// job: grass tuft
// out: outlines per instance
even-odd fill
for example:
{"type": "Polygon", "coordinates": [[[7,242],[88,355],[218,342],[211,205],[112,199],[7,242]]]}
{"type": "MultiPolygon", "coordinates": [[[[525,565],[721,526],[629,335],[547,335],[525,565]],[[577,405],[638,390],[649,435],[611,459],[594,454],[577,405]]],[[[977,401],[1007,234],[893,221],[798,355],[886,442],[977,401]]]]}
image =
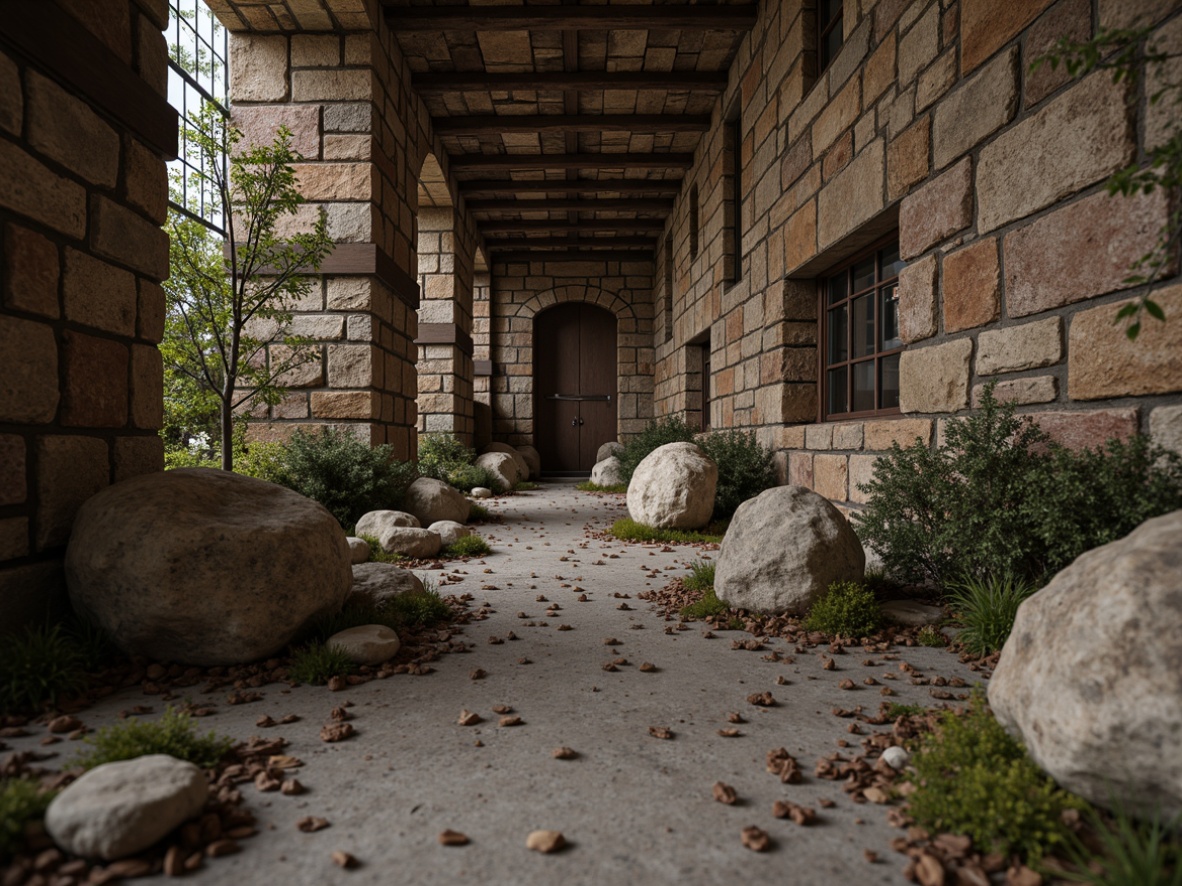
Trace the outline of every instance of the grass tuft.
{"type": "Polygon", "coordinates": [[[0,714],[33,712],[65,695],[78,690],[84,682],[83,669],[86,663],[82,652],[61,627],[55,624],[51,626],[29,627],[21,634],[0,643],[0,714]]]}
{"type": "Polygon", "coordinates": [[[541,487],[536,482],[525,480],[523,480],[517,482],[512,489],[519,492],[524,491],[534,491],[541,487]]]}
{"type": "Polygon", "coordinates": [[[92,749],[76,759],[76,765],[89,769],[105,763],[127,760],[151,754],[165,754],[193,763],[204,770],[216,766],[233,745],[232,739],[220,736],[211,731],[204,736],[197,734],[192,718],[169,706],[158,721],[151,722],[132,717],[124,722],[102,728],[84,741],[92,749]]]}
{"type": "Polygon", "coordinates": [[[687,589],[703,591],[713,589],[715,581],[716,562],[698,560],[690,564],[690,573],[682,582],[687,589]]]}
{"type": "Polygon", "coordinates": [[[1122,803],[1113,803],[1111,814],[1107,819],[1094,809],[1089,809],[1086,818],[1095,838],[1095,852],[1088,849],[1077,836],[1071,835],[1065,855],[1078,870],[1070,872],[1047,872],[1064,879],[1100,886],[1182,886],[1182,813],[1168,820],[1160,812],[1141,819],[1135,818],[1122,803]]]}
{"type": "MultiPolygon", "coordinates": [[[[0,779],[0,862],[19,851],[25,842],[25,829],[28,824],[44,817],[45,811],[56,792],[43,790],[37,781],[27,778],[0,779]]],[[[18,873],[16,882],[22,881],[18,873]]]]}
{"type": "Polygon", "coordinates": [[[360,537],[369,545],[371,562],[390,563],[398,563],[407,559],[404,555],[396,553],[390,553],[385,550],[378,539],[374,536],[370,535],[361,535],[360,537]]]}
{"type": "Polygon", "coordinates": [[[348,676],[356,671],[358,665],[348,657],[340,646],[319,641],[315,641],[295,651],[289,671],[290,677],[298,682],[315,685],[323,685],[336,676],[348,676]]]}
{"type": "Polygon", "coordinates": [[[966,578],[952,588],[949,599],[963,628],[957,638],[971,654],[987,655],[1000,650],[1009,636],[1020,604],[1036,591],[1034,584],[1017,579],[1012,575],[1004,575],[1000,577],[966,578]]]}
{"type": "Polygon", "coordinates": [[[492,519],[492,512],[486,507],[477,503],[471,503],[468,520],[469,523],[484,522],[492,519]]]}
{"type": "Polygon", "coordinates": [[[492,550],[484,538],[478,535],[470,535],[458,539],[455,543],[444,548],[442,552],[446,557],[474,557],[489,554],[492,550]]]}
{"type": "Polygon", "coordinates": [[[683,619],[692,620],[704,620],[711,617],[724,615],[730,611],[728,606],[716,596],[712,586],[705,590],[701,599],[682,608],[679,613],[683,619]]]}
{"type": "Polygon", "coordinates": [[[947,638],[939,629],[932,625],[924,625],[917,634],[917,641],[921,646],[930,647],[942,647],[946,646],[948,642],[947,638]]]}
{"type": "Polygon", "coordinates": [[[727,524],[719,520],[709,525],[702,532],[668,529],[659,529],[642,524],[626,517],[616,521],[609,530],[610,534],[623,541],[681,543],[721,543],[727,524]]]}
{"type": "Polygon", "coordinates": [[[885,716],[891,720],[897,720],[899,717],[923,715],[927,709],[920,705],[915,705],[896,703],[888,703],[885,709],[885,716]]]}
{"type": "Polygon", "coordinates": [[[626,493],[628,488],[628,484],[601,485],[588,481],[576,484],[576,488],[581,491],[595,493],[626,493]]]}
{"type": "Polygon", "coordinates": [[[881,619],[878,604],[873,592],[858,582],[832,582],[822,596],[813,603],[804,625],[807,630],[833,635],[852,638],[864,637],[874,633],[878,628],[881,619]]]}

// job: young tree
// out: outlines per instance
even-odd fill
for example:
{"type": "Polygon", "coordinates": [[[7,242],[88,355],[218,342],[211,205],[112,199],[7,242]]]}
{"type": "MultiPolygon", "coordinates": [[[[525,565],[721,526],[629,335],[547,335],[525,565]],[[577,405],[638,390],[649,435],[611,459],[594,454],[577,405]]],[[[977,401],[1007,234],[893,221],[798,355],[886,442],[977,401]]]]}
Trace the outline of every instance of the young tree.
{"type": "MultiPolygon", "coordinates": [[[[170,278],[165,285],[167,308],[165,337],[161,345],[170,389],[191,397],[214,398],[217,407],[222,469],[233,470],[233,423],[235,414],[258,403],[276,404],[282,395],[284,374],[315,357],[307,341],[290,335],[291,308],[313,285],[306,272],[317,270],[332,246],[322,210],[311,232],[280,236],[280,221],[295,214],[304,200],[296,189],[293,163],[301,159],[291,146],[291,132],[282,126],[272,144],[238,148],[242,136],[211,103],[190,116],[183,133],[197,156],[189,180],[187,212],[170,211],[170,278]],[[201,221],[196,203],[203,200],[213,205],[215,217],[223,219],[225,237],[201,221]]],[[[181,189],[174,188],[173,201],[184,206],[181,189]]]]}

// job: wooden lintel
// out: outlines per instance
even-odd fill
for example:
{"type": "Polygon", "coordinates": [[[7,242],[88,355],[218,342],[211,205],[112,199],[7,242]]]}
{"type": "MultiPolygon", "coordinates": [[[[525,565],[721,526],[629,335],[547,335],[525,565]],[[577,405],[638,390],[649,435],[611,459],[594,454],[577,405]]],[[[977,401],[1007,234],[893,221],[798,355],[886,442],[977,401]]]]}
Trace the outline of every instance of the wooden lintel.
{"type": "Polygon", "coordinates": [[[473,361],[474,367],[474,377],[491,377],[493,374],[493,364],[491,360],[482,360],[478,359],[473,361]]]}
{"type": "Polygon", "coordinates": [[[488,250],[509,250],[563,248],[576,248],[581,249],[634,247],[655,248],[656,242],[655,238],[638,236],[630,237],[597,238],[599,239],[568,237],[540,238],[530,239],[520,237],[492,239],[486,238],[485,245],[488,250]]]}
{"type": "Polygon", "coordinates": [[[470,212],[493,212],[497,211],[530,212],[572,211],[577,212],[614,211],[633,212],[667,212],[673,209],[674,202],[673,198],[642,199],[536,199],[491,198],[467,200],[465,205],[470,212]]]}
{"type": "Polygon", "coordinates": [[[676,90],[721,91],[727,86],[728,72],[673,71],[669,72],[635,71],[595,72],[552,72],[492,73],[482,72],[429,72],[413,74],[412,84],[418,92],[432,94],[450,92],[486,92],[491,90],[596,91],[609,89],[622,90],[676,90]]]}
{"type": "Polygon", "coordinates": [[[387,21],[393,30],[402,32],[417,31],[577,30],[643,30],[658,29],[746,31],[754,26],[757,15],[757,5],[684,5],[634,6],[614,5],[592,6],[481,6],[429,7],[385,6],[387,21]]]}
{"type": "Polygon", "coordinates": [[[497,115],[493,114],[433,118],[432,125],[435,133],[440,136],[479,135],[491,135],[507,133],[540,133],[544,134],[565,133],[622,132],[645,133],[686,132],[705,132],[710,128],[710,115],[662,114],[635,114],[517,115],[497,115]]]}
{"type": "Polygon", "coordinates": [[[481,232],[545,232],[549,231],[559,234],[569,232],[598,230],[627,231],[662,231],[666,222],[662,219],[588,219],[575,222],[566,221],[497,219],[477,222],[481,232]]]}
{"type": "MultiPolygon", "coordinates": [[[[458,191],[464,195],[481,194],[513,193],[518,194],[573,193],[668,194],[676,194],[680,191],[682,179],[655,180],[645,179],[614,179],[608,180],[576,179],[572,180],[471,180],[458,182],[458,191]]],[[[455,158],[452,158],[452,168],[455,169],[455,158]]],[[[472,200],[466,203],[471,208],[472,200]]]]}
{"type": "Polygon", "coordinates": [[[471,356],[474,351],[474,345],[471,335],[454,323],[418,323],[418,336],[415,340],[415,345],[453,345],[467,355],[471,356]]]}
{"type": "Polygon", "coordinates": [[[612,250],[606,251],[568,250],[559,252],[533,251],[499,252],[494,254],[491,259],[491,264],[543,262],[637,262],[652,263],[654,259],[652,250],[612,250]]]}
{"type": "Polygon", "coordinates": [[[417,281],[397,265],[392,257],[374,243],[337,243],[333,250],[321,263],[319,273],[325,275],[374,275],[393,292],[396,297],[413,309],[419,308],[419,287],[417,281]]]}
{"type": "Polygon", "coordinates": [[[661,153],[644,153],[515,154],[457,154],[449,156],[449,164],[452,171],[535,169],[689,169],[693,163],[693,153],[661,153]]]}

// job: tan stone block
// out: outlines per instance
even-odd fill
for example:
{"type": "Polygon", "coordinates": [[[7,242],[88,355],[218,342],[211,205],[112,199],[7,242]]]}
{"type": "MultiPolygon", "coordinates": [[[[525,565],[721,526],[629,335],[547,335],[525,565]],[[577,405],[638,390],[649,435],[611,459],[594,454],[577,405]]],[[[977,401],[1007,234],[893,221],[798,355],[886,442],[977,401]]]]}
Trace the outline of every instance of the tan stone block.
{"type": "Polygon", "coordinates": [[[23,93],[18,66],[7,54],[0,53],[0,129],[14,135],[21,134],[24,108],[23,93]]]}
{"type": "Polygon", "coordinates": [[[1154,408],[1150,414],[1150,435],[1154,443],[1172,451],[1182,456],[1182,405],[1168,405],[1154,408]]]}
{"type": "Polygon", "coordinates": [[[900,208],[900,255],[905,259],[911,259],[971,224],[973,204],[972,158],[966,157],[950,169],[904,199],[900,208]]]}
{"type": "Polygon", "coordinates": [[[785,449],[803,449],[804,445],[806,425],[792,425],[772,429],[775,433],[775,443],[774,448],[785,449]]]}
{"type": "Polygon", "coordinates": [[[968,79],[964,81],[937,106],[934,112],[933,139],[935,168],[940,169],[964,154],[1013,119],[1018,107],[1018,48],[1014,47],[995,58],[968,79]]]}
{"type": "Polygon", "coordinates": [[[0,505],[12,505],[24,503],[27,496],[26,465],[26,445],[23,437],[13,434],[0,434],[0,505]]]}
{"type": "Polygon", "coordinates": [[[37,438],[36,510],[34,520],[35,531],[34,535],[35,547],[38,551],[65,544],[78,509],[88,499],[109,484],[110,472],[108,445],[104,440],[86,436],[45,436],[37,438]]]}
{"type": "Polygon", "coordinates": [[[1030,24],[1051,4],[1054,0],[1027,0],[1017,3],[1000,3],[995,0],[962,0],[960,21],[962,66],[965,73],[971,72],[1030,24]]]}
{"type": "Polygon", "coordinates": [[[163,365],[161,353],[157,347],[145,345],[131,345],[131,422],[134,427],[151,430],[159,430],[163,425],[163,365]]]}
{"type": "Polygon", "coordinates": [[[895,80],[896,74],[897,38],[893,31],[876,49],[866,62],[863,71],[863,105],[868,108],[880,97],[895,80]]]}
{"type": "Polygon", "coordinates": [[[67,330],[63,335],[63,361],[65,368],[65,381],[62,399],[62,424],[68,427],[120,428],[126,424],[128,416],[128,374],[129,356],[127,347],[119,342],[67,330]]]}
{"type": "Polygon", "coordinates": [[[372,156],[373,138],[368,135],[350,135],[329,134],[324,136],[323,143],[323,160],[348,160],[369,161],[372,156]]]}
{"type": "Polygon", "coordinates": [[[133,138],[129,137],[125,139],[123,179],[128,201],[144,212],[157,223],[163,225],[167,216],[168,190],[167,168],[163,159],[133,138]]]}
{"type": "Polygon", "coordinates": [[[306,200],[318,202],[368,200],[373,197],[376,170],[370,163],[301,163],[294,166],[298,181],[298,189],[306,200]]]}
{"type": "Polygon", "coordinates": [[[843,455],[820,454],[815,456],[813,469],[814,475],[814,490],[821,496],[837,501],[846,501],[848,497],[848,466],[847,457],[843,455]]]}
{"type": "Polygon", "coordinates": [[[915,185],[927,178],[930,170],[929,156],[931,120],[927,115],[915,122],[889,144],[887,158],[887,180],[888,198],[893,200],[904,195],[915,185]]]}
{"type": "Polygon", "coordinates": [[[39,222],[53,229],[77,239],[82,239],[86,229],[86,191],[82,186],[73,181],[55,174],[15,143],[7,140],[0,140],[0,206],[39,222]]]}
{"type": "Polygon", "coordinates": [[[957,55],[955,47],[949,49],[920,75],[916,89],[916,111],[923,111],[939,99],[953,86],[957,78],[957,55]]]}
{"type": "Polygon", "coordinates": [[[167,27],[167,6],[163,26],[151,21],[147,16],[137,16],[135,31],[137,73],[159,96],[167,98],[168,90],[168,44],[161,30],[167,27]]]}
{"type": "Polygon", "coordinates": [[[91,183],[111,188],[117,183],[120,160],[120,143],[117,133],[82,101],[36,71],[31,69],[26,72],[26,85],[28,93],[27,120],[27,135],[30,145],[37,151],[58,162],[91,183]]]}
{"type": "Polygon", "coordinates": [[[814,469],[813,463],[814,457],[812,453],[796,452],[789,452],[789,484],[803,486],[811,489],[813,487],[814,469]]]}
{"type": "Polygon", "coordinates": [[[815,382],[797,383],[786,382],[783,386],[783,403],[781,415],[784,421],[793,422],[814,421],[818,411],[818,399],[817,386],[815,382]]]}
{"type": "Polygon", "coordinates": [[[116,438],[114,450],[114,482],[118,483],[134,477],[163,470],[164,464],[164,456],[163,441],[157,433],[144,436],[121,436],[116,438]]]}
{"type": "MultiPolygon", "coordinates": [[[[284,101],[288,96],[287,84],[288,64],[288,43],[286,38],[281,36],[263,36],[241,31],[233,31],[230,35],[230,96],[233,102],[251,102],[284,101]]],[[[296,96],[297,101],[304,100],[296,96]]]]}
{"type": "Polygon", "coordinates": [[[898,58],[898,85],[904,86],[911,82],[921,70],[928,66],[936,57],[939,47],[939,24],[940,8],[938,3],[932,3],[927,10],[903,37],[899,39],[898,58]]]}
{"type": "Polygon", "coordinates": [[[1100,448],[1111,439],[1126,441],[1139,431],[1139,410],[1135,408],[1124,408],[1092,411],[1075,411],[1032,413],[1031,418],[1057,443],[1073,450],[1100,448]]]}
{"type": "MultiPolygon", "coordinates": [[[[1168,199],[1160,189],[1149,196],[1120,197],[1101,192],[1076,201],[1007,234],[1004,243],[1007,313],[1012,317],[1024,316],[1126,288],[1133,262],[1154,247],[1158,234],[1168,215],[1168,199]]],[[[1177,267],[1176,256],[1164,272],[1168,277],[1177,267]]]]}
{"type": "Polygon", "coordinates": [[[909,264],[900,271],[898,285],[898,307],[900,336],[905,343],[913,343],[934,336],[937,330],[938,259],[934,254],[909,264]]]}
{"type": "Polygon", "coordinates": [[[344,336],[345,317],[337,315],[321,315],[299,314],[293,316],[289,331],[291,335],[302,338],[306,338],[318,341],[339,340],[344,336]]]}
{"type": "Polygon", "coordinates": [[[839,174],[820,192],[818,200],[818,247],[823,250],[859,227],[879,212],[883,206],[883,183],[885,159],[884,141],[880,138],[870,144],[839,174]]]}
{"type": "Polygon", "coordinates": [[[932,421],[928,419],[909,419],[898,418],[872,421],[864,423],[864,449],[875,451],[888,451],[895,442],[904,448],[913,444],[919,438],[926,445],[930,444],[932,436],[932,421]]]}
{"type": "Polygon", "coordinates": [[[813,424],[805,427],[805,446],[811,450],[828,450],[833,448],[833,424],[813,424]]]}
{"type": "Polygon", "coordinates": [[[1079,312],[1071,321],[1068,345],[1068,396],[1075,400],[1171,393],[1182,391],[1182,311],[1182,284],[1153,292],[1153,299],[1164,311],[1167,318],[1164,323],[1144,315],[1140,333],[1135,341],[1128,340],[1123,322],[1117,323],[1113,320],[1122,304],[1109,304],[1079,312]]]}
{"type": "Polygon", "coordinates": [[[97,254],[124,264],[157,281],[166,279],[169,275],[169,238],[164,230],[132,210],[101,195],[92,197],[90,214],[92,247],[97,254]]]}
{"type": "Polygon", "coordinates": [[[60,315],[58,295],[59,271],[59,256],[57,246],[46,238],[23,227],[9,224],[4,229],[4,264],[0,270],[3,274],[3,304],[8,308],[54,318],[60,315]]]}
{"type": "Polygon", "coordinates": [[[318,418],[351,419],[376,419],[379,404],[377,392],[363,391],[317,391],[311,393],[311,408],[313,417],[318,418]]]}
{"type": "Polygon", "coordinates": [[[52,328],[48,325],[0,314],[0,354],[4,354],[4,371],[0,373],[0,421],[22,424],[31,423],[48,423],[54,420],[59,399],[57,346],[52,328]]]}
{"type": "Polygon", "coordinates": [[[997,241],[993,238],[984,238],[968,246],[948,254],[943,259],[943,300],[944,332],[949,333],[979,327],[998,319],[1000,315],[1000,276],[997,241]]]}
{"type": "MultiPolygon", "coordinates": [[[[1060,0],[1030,28],[1025,39],[1025,50],[1027,59],[1036,59],[1053,48],[1060,38],[1078,42],[1086,41],[1092,34],[1091,9],[1091,0],[1060,0]]],[[[1071,80],[1072,76],[1062,64],[1054,68],[1044,62],[1037,70],[1026,72],[1024,80],[1024,102],[1027,109],[1031,108],[1052,92],[1071,80]]]]}
{"type": "MultiPolygon", "coordinates": [[[[1058,380],[1053,376],[1037,376],[1028,378],[1010,379],[997,382],[994,391],[994,397],[999,402],[1023,405],[1053,402],[1058,397],[1058,380]]],[[[972,401],[973,407],[977,408],[981,405],[986,385],[978,384],[973,387],[972,401]]]]}
{"type": "Polygon", "coordinates": [[[374,94],[375,86],[373,73],[368,69],[347,69],[345,70],[305,70],[293,72],[292,77],[293,100],[298,102],[319,101],[357,101],[371,98],[374,94]]]}
{"type": "Polygon", "coordinates": [[[929,413],[953,412],[967,407],[969,402],[970,363],[973,347],[972,339],[963,338],[942,344],[903,352],[900,359],[900,410],[904,413],[920,412],[929,413]]]}
{"type": "Polygon", "coordinates": [[[233,123],[244,134],[240,144],[244,148],[254,145],[269,146],[275,141],[280,127],[285,126],[291,131],[291,147],[304,158],[314,160],[319,156],[320,146],[319,126],[321,108],[317,105],[237,105],[233,111],[233,123]]]}
{"type": "Polygon", "coordinates": [[[1104,28],[1127,28],[1156,22],[1177,8],[1176,0],[1141,0],[1135,3],[1130,3],[1125,0],[1099,0],[1099,25],[1104,28]]]}
{"type": "Polygon", "coordinates": [[[341,65],[341,38],[334,34],[294,34],[291,39],[291,64],[296,67],[325,67],[341,65]]]}
{"type": "Polygon", "coordinates": [[[23,516],[5,519],[0,519],[0,562],[8,561],[25,556],[29,553],[29,520],[23,516]]]}
{"type": "Polygon", "coordinates": [[[1109,176],[1132,160],[1135,147],[1130,117],[1126,108],[1126,84],[1114,84],[1108,71],[1098,71],[1047,104],[1044,108],[1010,128],[981,151],[977,175],[978,231],[985,232],[1030,214],[1109,176]]]}
{"type": "Polygon", "coordinates": [[[871,497],[869,493],[863,491],[859,488],[868,484],[874,479],[875,469],[880,456],[872,455],[851,455],[849,461],[849,500],[856,503],[864,504],[869,502],[871,497]]]}
{"type": "Polygon", "coordinates": [[[327,281],[327,306],[329,310],[366,311],[371,308],[371,284],[368,278],[360,277],[330,277],[327,281]]]}
{"type": "Polygon", "coordinates": [[[852,156],[853,148],[853,130],[851,129],[845,132],[830,149],[823,160],[822,175],[824,181],[828,181],[838,172],[847,165],[852,156]]]}
{"type": "Polygon", "coordinates": [[[1148,95],[1163,93],[1162,99],[1146,107],[1144,130],[1145,150],[1150,151],[1167,143],[1178,130],[1178,106],[1175,100],[1177,84],[1182,83],[1182,55],[1178,54],[1182,46],[1182,18],[1175,18],[1158,30],[1148,41],[1156,50],[1170,52],[1172,56],[1162,63],[1148,66],[1145,79],[1145,90],[1148,95]]]}
{"type": "Polygon", "coordinates": [[[63,285],[66,320],[121,335],[131,337],[135,335],[138,294],[136,278],[134,274],[67,246],[65,253],[65,270],[63,285]]]}
{"type": "Polygon", "coordinates": [[[138,282],[138,295],[137,300],[138,308],[137,329],[139,337],[153,343],[159,343],[163,337],[165,317],[165,301],[162,287],[157,284],[141,278],[138,282]]]}
{"type": "Polygon", "coordinates": [[[863,425],[859,423],[841,423],[833,426],[833,448],[837,450],[858,450],[862,448],[863,442],[863,425]]]}
{"type": "Polygon", "coordinates": [[[268,350],[269,364],[273,373],[277,373],[275,382],[280,386],[290,388],[316,387],[324,384],[324,364],[320,349],[316,347],[296,351],[285,345],[269,345],[268,350]]]}
{"type": "Polygon", "coordinates": [[[329,386],[335,388],[366,388],[374,383],[373,376],[375,360],[379,353],[369,345],[349,345],[329,345],[327,349],[327,373],[329,386]]]}
{"type": "Polygon", "coordinates": [[[818,116],[812,127],[812,143],[814,158],[818,158],[846,130],[850,128],[861,113],[861,84],[859,78],[852,79],[835,95],[818,116]]]}
{"type": "Polygon", "coordinates": [[[1044,320],[982,332],[978,338],[978,350],[976,368],[978,374],[987,375],[1031,369],[1056,364],[1062,357],[1062,318],[1052,317],[1044,320]]]}

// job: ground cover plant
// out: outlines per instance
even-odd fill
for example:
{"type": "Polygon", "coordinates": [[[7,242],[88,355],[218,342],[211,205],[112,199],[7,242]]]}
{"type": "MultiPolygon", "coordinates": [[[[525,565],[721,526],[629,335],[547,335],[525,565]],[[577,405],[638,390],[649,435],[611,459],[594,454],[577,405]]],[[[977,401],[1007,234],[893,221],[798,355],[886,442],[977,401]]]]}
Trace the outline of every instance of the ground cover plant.
{"type": "Polygon", "coordinates": [[[804,623],[806,629],[836,636],[855,638],[868,636],[877,630],[881,621],[879,605],[873,592],[862,583],[844,581],[831,583],[823,595],[814,602],[804,623]]]}
{"type": "Polygon", "coordinates": [[[27,627],[23,632],[0,643],[0,714],[38,711],[44,704],[56,702],[62,696],[79,690],[85,683],[83,670],[86,660],[79,647],[61,625],[27,627]]]}
{"type": "Polygon", "coordinates": [[[718,521],[710,524],[702,531],[696,531],[654,528],[627,518],[622,518],[614,523],[609,531],[612,536],[624,541],[684,543],[721,543],[726,527],[725,523],[718,521]]]}
{"type": "Polygon", "coordinates": [[[214,768],[234,745],[232,739],[218,736],[212,731],[204,735],[198,734],[191,717],[169,706],[158,721],[146,721],[132,717],[121,723],[104,727],[83,740],[89,748],[78,757],[76,765],[89,769],[105,763],[120,761],[153,754],[165,754],[193,763],[203,769],[214,768]]]}
{"type": "Polygon", "coordinates": [[[331,678],[339,676],[343,677],[354,673],[358,667],[340,646],[322,641],[313,641],[293,651],[289,672],[290,677],[298,682],[313,685],[325,685],[331,678]]]}
{"type": "Polygon", "coordinates": [[[482,522],[487,521],[493,518],[492,512],[486,507],[478,503],[473,502],[470,507],[468,523],[482,522]]]}
{"type": "Polygon", "coordinates": [[[44,817],[45,811],[55,795],[53,791],[44,790],[38,782],[30,778],[16,777],[0,779],[0,863],[12,855],[24,844],[26,826],[44,817]]]}
{"type": "Polygon", "coordinates": [[[442,552],[444,556],[453,557],[471,557],[487,555],[492,550],[484,538],[478,535],[470,535],[460,538],[454,543],[444,548],[442,552]]]}
{"type": "Polygon", "coordinates": [[[1047,873],[1067,880],[1101,886],[1182,886],[1182,814],[1168,818],[1159,812],[1147,818],[1137,819],[1130,814],[1124,804],[1114,802],[1112,811],[1107,815],[1093,808],[1088,810],[1086,820],[1092,838],[1088,846],[1082,839],[1072,838],[1063,854],[1074,870],[1065,870],[1060,866],[1047,866],[1047,873]]]}
{"type": "Polygon", "coordinates": [[[627,493],[627,484],[601,485],[588,481],[577,483],[576,488],[581,491],[595,493],[627,493]]]}

